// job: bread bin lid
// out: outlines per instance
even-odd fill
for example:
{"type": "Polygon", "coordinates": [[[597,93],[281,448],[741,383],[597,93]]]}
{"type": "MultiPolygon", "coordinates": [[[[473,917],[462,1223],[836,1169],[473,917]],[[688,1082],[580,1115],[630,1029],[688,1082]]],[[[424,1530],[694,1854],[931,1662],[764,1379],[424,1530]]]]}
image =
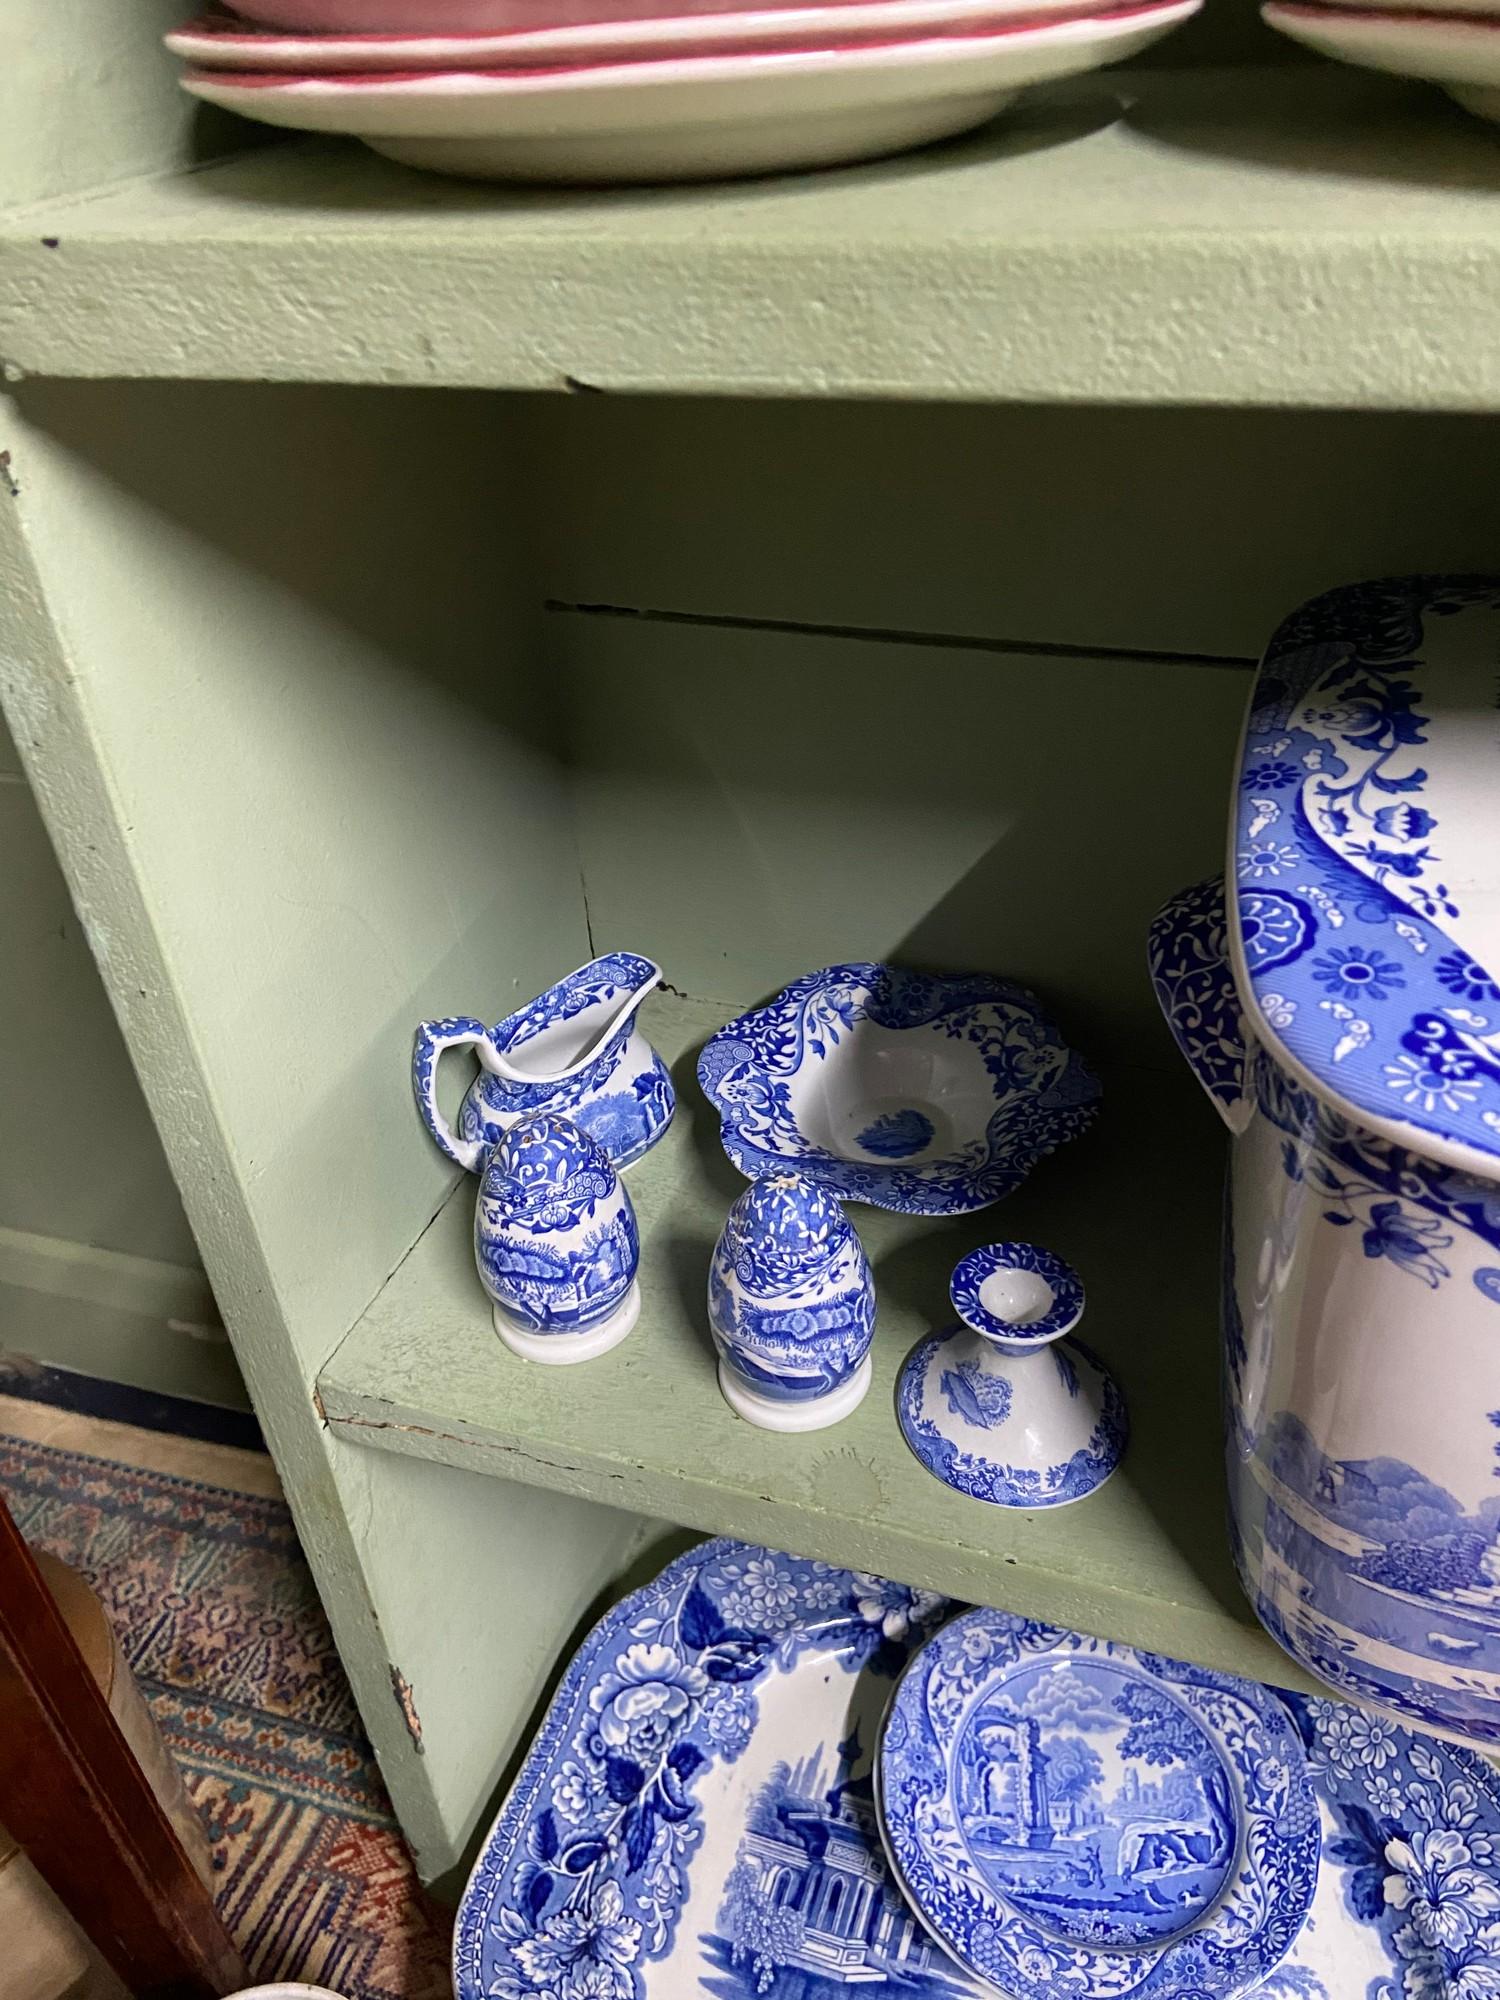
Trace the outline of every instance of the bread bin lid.
{"type": "Polygon", "coordinates": [[[1258,671],[1238,761],[1228,874],[1229,944],[1240,1001],[1257,1037],[1304,1086],[1363,1126],[1425,1157],[1492,1178],[1500,1177],[1500,577],[1415,576],[1342,588],[1313,599],[1279,626],[1258,671]]]}

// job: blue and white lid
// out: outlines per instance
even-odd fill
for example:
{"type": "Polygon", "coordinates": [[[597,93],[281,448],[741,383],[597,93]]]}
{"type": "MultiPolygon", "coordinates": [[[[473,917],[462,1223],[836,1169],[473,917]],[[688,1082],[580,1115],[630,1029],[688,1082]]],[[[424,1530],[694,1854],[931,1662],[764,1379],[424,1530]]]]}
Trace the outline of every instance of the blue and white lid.
{"type": "Polygon", "coordinates": [[[1242,744],[1231,828],[1229,941],[1240,998],[1260,1040],[1307,1086],[1363,1125],[1424,1156],[1493,1178],[1500,1160],[1500,577],[1416,576],[1342,588],[1314,599],[1280,625],[1260,666],[1242,744]]]}

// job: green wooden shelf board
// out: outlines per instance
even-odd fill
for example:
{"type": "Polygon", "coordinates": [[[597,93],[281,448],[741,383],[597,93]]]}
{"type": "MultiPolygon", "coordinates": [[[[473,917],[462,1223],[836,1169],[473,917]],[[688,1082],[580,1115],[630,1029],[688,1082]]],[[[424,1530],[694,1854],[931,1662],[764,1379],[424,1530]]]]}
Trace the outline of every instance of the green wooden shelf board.
{"type": "Polygon", "coordinates": [[[1494,133],[1431,89],[1326,64],[1281,69],[1128,71],[1040,89],[987,131],[948,146],[852,169],[715,187],[570,193],[447,182],[393,166],[351,141],[289,138],[201,166],[0,213],[0,363],[21,374],[308,380],[767,395],[1458,409],[1500,408],[1500,256],[1495,255],[1500,156],[1494,133]]]}
{"type": "Polygon", "coordinates": [[[802,1437],[767,1434],[734,1417],[718,1393],[704,1307],[708,1255],[740,1181],[718,1148],[717,1123],[692,1082],[692,1055],[727,1009],[662,1000],[648,1019],[654,1040],[675,1061],[680,1107],[670,1135],[627,1176],[641,1224],[643,1308],[637,1330],[608,1357],[558,1370],[520,1362],[497,1341],[472,1265],[473,1182],[466,1177],[325,1367],[318,1389],[335,1433],[358,1444],[427,1457],[878,1572],[1283,1684],[1310,1686],[1254,1621],[1231,1568],[1224,1523],[1216,1311],[1222,1152],[1218,1120],[1188,1079],[1136,1070],[1109,1079],[1105,1113],[1092,1134],[1056,1156],[998,1210],[945,1222],[854,1209],[880,1288],[873,1387],[859,1412],[834,1428],[802,1437]],[[1085,1336],[1115,1367],[1131,1402],[1135,1435],[1122,1471],[1089,1501],[1039,1516],[992,1508],[946,1490],[906,1450],[893,1411],[898,1364],[917,1339],[945,1317],[948,1271],[967,1247],[1003,1236],[1034,1237],[1076,1261],[1089,1291],[1085,1336]]]}

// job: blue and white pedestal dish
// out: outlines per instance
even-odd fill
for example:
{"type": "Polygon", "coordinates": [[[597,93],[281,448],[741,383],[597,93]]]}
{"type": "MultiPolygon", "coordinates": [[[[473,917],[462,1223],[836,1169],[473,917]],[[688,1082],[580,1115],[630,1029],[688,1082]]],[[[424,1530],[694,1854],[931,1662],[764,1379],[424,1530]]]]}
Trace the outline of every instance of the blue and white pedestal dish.
{"type": "Polygon", "coordinates": [[[1500,1747],[1500,719],[1500,580],[1416,578],[1334,592],[1301,610],[1278,631],[1259,674],[1240,762],[1231,888],[1210,882],[1175,899],[1151,926],[1151,974],[1173,1034],[1234,1135],[1223,1301],[1232,1511],[1241,1576],[1261,1619],[1299,1661],[1338,1687],[1479,1746],[1500,1747]]]}
{"type": "Polygon", "coordinates": [[[627,1336],[639,1315],[639,1241],[634,1209],[613,1165],[598,1143],[557,1113],[537,1113],[514,1126],[491,1153],[482,1178],[475,1218],[475,1258],[481,1282],[493,1303],[494,1326],[504,1344],[521,1357],[546,1363],[580,1362],[607,1352],[627,1336]]]}
{"type": "Polygon", "coordinates": [[[1004,1614],[980,1609],[956,1619],[923,1648],[897,1687],[877,1758],[879,1810],[888,1852],[906,1895],[945,1950],[1013,2000],[1182,2000],[1202,1995],[1231,2000],[1271,1973],[1295,1944],[1316,1889],[1320,1844],[1318,1809],[1301,1744],[1286,1710],[1268,1688],[1004,1614]]]}
{"type": "Polygon", "coordinates": [[[421,1023],[414,1038],[412,1080],[418,1111],[440,1151],[470,1171],[478,1173],[491,1146],[522,1117],[540,1110],[559,1112],[597,1141],[619,1169],[634,1163],[661,1137],[673,1117],[675,1098],[670,1074],[638,1026],[638,1009],[661,980],[660,968],[643,956],[621,952],[596,958],[490,1029],[473,1017],[455,1017],[421,1023]],[[463,1100],[455,1133],[437,1104],[435,1075],[444,1052],[472,1048],[481,1067],[463,1100]]]}
{"type": "Polygon", "coordinates": [[[719,1387],[733,1410],[752,1423],[775,1431],[805,1431],[825,1427],[850,1414],[866,1396],[871,1376],[869,1353],[876,1308],[874,1281],[860,1241],[835,1197],[794,1172],[781,1172],[753,1184],[734,1204],[715,1248],[708,1282],[708,1316],[719,1355],[719,1387]]]}
{"type": "Polygon", "coordinates": [[[1061,1506],[1094,1492],[1118,1466],[1129,1436],[1125,1403],[1114,1379],[1087,1347],[1066,1338],[1085,1308],[1082,1284],[1070,1266],[1035,1244],[1005,1243],[981,1249],[964,1258],[954,1270],[949,1293],[962,1325],[919,1342],[903,1366],[897,1389],[897,1413],[906,1442],[929,1471],[960,1493],[1006,1507],[1035,1509],[1061,1506]]]}
{"type": "Polygon", "coordinates": [[[751,1180],[792,1168],[841,1198],[908,1213],[946,1215],[981,1209],[1010,1192],[1042,1157],[1087,1127],[1096,1109],[1100,1085],[1025,990],[990,975],[936,977],[876,964],[851,964],[803,975],[769,1003],[718,1030],[700,1054],[699,1083],[721,1117],[723,1146],[733,1163],[751,1180]]]}

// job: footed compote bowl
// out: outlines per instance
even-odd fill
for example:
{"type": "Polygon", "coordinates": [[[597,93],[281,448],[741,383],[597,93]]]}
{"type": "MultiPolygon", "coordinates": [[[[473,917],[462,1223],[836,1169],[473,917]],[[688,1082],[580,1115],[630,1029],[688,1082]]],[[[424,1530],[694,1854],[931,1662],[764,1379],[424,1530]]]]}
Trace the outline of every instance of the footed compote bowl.
{"type": "Polygon", "coordinates": [[[916,1456],[933,1474],[961,1493],[999,1505],[1033,1509],[1064,1505],[1096,1490],[1119,1464],[1129,1434],[1125,1405],[1115,1380],[1086,1346],[1067,1338],[1084,1312],[1084,1289],[1073,1268],[1035,1244],[1012,1242],[986,1246],[963,1258],[953,1273],[949,1295],[962,1323],[919,1342],[904,1364],[898,1387],[898,1415],[904,1435],[916,1456]]]}
{"type": "Polygon", "coordinates": [[[935,976],[874,964],[850,964],[804,975],[769,1002],[723,1027],[705,1045],[698,1063],[699,1084],[721,1116],[723,1148],[734,1163],[752,1181],[791,1168],[842,1199],[914,1214],[959,1214],[982,1208],[1012,1191],[1039,1159],[1084,1129],[1094,1115],[1101,1086],[1086,1065],[1065,1043],[1032,994],[993,975],[935,976]]]}

